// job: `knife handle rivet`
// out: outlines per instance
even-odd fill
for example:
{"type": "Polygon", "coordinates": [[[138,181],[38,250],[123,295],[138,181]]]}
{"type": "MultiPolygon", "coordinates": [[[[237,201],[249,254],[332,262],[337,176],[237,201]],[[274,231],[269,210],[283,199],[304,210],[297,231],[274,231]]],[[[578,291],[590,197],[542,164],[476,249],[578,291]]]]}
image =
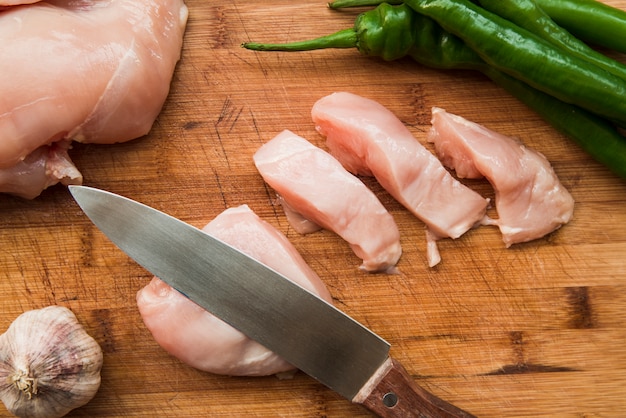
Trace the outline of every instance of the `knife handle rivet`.
{"type": "Polygon", "coordinates": [[[392,392],[389,392],[384,395],[382,399],[383,403],[386,407],[390,408],[394,407],[397,403],[398,402],[398,398],[396,394],[392,392]]]}

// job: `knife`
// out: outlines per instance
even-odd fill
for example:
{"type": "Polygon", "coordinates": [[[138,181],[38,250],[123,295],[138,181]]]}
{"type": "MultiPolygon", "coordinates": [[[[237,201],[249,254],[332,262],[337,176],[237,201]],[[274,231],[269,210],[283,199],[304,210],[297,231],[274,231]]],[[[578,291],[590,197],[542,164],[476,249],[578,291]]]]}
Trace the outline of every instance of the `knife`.
{"type": "Polygon", "coordinates": [[[96,226],[117,246],[140,265],[200,306],[282,357],[288,362],[354,403],[359,404],[381,417],[469,417],[473,416],[430,393],[415,383],[402,365],[389,356],[390,345],[380,337],[330,304],[268,267],[233,247],[182,221],[146,205],[113,193],[85,186],[69,186],[69,190],[80,207],[96,226]]]}

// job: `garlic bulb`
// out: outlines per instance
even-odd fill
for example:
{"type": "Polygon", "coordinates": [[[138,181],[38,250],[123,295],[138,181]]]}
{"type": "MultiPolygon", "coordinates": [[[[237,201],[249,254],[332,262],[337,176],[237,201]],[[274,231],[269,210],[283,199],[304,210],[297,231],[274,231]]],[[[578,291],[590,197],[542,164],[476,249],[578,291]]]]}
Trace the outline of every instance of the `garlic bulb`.
{"type": "Polygon", "coordinates": [[[100,372],[103,361],[103,354],[99,345],[82,327],[75,316],[69,309],[59,306],[50,306],[42,309],[28,311],[17,317],[4,334],[0,335],[0,398],[11,413],[19,417],[40,417],[51,418],[63,416],[72,410],[85,404],[93,398],[100,385],[100,372]]]}

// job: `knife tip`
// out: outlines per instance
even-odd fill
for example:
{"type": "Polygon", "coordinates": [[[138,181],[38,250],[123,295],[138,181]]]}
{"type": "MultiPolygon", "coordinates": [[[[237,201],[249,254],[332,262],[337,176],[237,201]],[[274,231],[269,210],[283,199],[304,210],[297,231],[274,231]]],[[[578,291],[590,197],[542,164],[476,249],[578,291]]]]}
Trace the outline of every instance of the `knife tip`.
{"type": "Polygon", "coordinates": [[[70,193],[73,197],[75,197],[75,193],[84,187],[85,186],[77,185],[68,185],[68,189],[70,193]]]}
{"type": "Polygon", "coordinates": [[[68,185],[68,189],[70,193],[75,200],[80,203],[81,198],[86,197],[86,195],[91,194],[90,192],[93,192],[99,190],[92,187],[85,186],[81,185],[68,185]]]}

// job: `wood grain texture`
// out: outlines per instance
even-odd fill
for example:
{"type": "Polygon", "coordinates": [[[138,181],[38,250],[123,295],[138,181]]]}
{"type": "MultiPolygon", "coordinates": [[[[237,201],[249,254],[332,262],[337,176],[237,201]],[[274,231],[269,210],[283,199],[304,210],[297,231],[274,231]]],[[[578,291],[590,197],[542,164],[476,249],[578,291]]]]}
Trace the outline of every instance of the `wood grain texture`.
{"type": "MultiPolygon", "coordinates": [[[[406,61],[387,63],[359,56],[355,51],[318,51],[306,53],[256,53],[239,48],[242,41],[289,41],[313,37],[352,26],[357,11],[330,11],[320,0],[226,1],[188,0],[190,16],[182,57],[175,74],[170,95],[149,136],[112,146],[76,145],[70,153],[89,185],[125,195],[167,212],[201,227],[226,208],[244,203],[286,234],[328,286],[338,306],[392,343],[391,353],[419,384],[445,400],[480,417],[617,417],[626,415],[626,184],[553,130],[528,109],[476,73],[434,71],[406,61]],[[544,239],[506,249],[496,228],[482,227],[456,240],[440,241],[443,262],[433,270],[426,267],[424,226],[370,179],[364,179],[397,220],[404,250],[397,275],[369,275],[358,270],[359,262],[345,242],[326,230],[302,237],[293,230],[251,161],[256,149],[283,129],[289,129],[324,148],[324,142],[311,123],[310,108],[318,98],[340,89],[375,99],[393,111],[423,143],[429,126],[431,106],[438,106],[511,136],[545,154],[577,202],[573,221],[544,239]]],[[[217,376],[194,370],[168,355],[152,339],[136,309],[135,295],[151,276],[114,247],[84,216],[65,188],[57,186],[33,201],[0,195],[0,329],[4,330],[22,311],[57,304],[69,307],[104,348],[103,386],[93,401],[70,416],[136,417],[169,416],[354,417],[370,415],[301,373],[290,380],[217,376]]],[[[489,198],[494,196],[487,182],[474,181],[467,184],[489,198]]],[[[606,2],[626,9],[626,1],[606,2]]]]}

